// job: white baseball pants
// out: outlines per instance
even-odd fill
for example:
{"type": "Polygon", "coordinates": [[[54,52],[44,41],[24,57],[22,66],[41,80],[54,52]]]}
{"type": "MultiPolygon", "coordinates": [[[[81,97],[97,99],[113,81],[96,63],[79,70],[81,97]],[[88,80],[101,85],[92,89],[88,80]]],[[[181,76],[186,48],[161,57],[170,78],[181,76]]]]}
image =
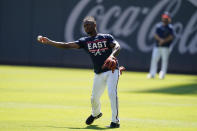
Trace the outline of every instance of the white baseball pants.
{"type": "Polygon", "coordinates": [[[91,99],[92,109],[92,115],[95,116],[99,115],[101,111],[101,109],[100,98],[103,93],[107,84],[108,88],[108,94],[110,101],[111,105],[112,117],[112,122],[117,123],[119,123],[118,110],[118,103],[117,88],[119,77],[119,70],[115,70],[113,74],[112,71],[109,71],[98,74],[96,74],[95,73],[93,86],[91,99]]]}
{"type": "Polygon", "coordinates": [[[170,52],[168,47],[154,47],[153,50],[152,54],[151,63],[149,74],[154,77],[155,77],[155,75],[157,72],[157,65],[160,58],[160,56],[162,60],[161,63],[161,70],[159,74],[159,78],[164,78],[167,71],[168,61],[169,56],[170,52]]]}

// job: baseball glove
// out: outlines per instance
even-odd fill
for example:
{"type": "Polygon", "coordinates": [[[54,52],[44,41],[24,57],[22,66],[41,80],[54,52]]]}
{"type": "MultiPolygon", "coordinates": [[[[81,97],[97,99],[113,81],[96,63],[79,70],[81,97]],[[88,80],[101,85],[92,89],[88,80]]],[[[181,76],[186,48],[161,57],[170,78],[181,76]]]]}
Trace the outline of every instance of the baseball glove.
{"type": "Polygon", "coordinates": [[[115,68],[116,70],[117,63],[117,59],[115,57],[111,56],[107,58],[104,63],[102,67],[102,69],[107,68],[113,71],[111,72],[114,73],[115,68]]]}

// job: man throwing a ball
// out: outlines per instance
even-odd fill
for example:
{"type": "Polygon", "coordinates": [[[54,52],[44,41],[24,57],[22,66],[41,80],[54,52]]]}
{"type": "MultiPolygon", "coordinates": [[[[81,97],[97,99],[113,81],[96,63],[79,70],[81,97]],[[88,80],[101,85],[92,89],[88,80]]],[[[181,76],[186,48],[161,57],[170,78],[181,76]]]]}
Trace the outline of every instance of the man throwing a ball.
{"type": "Polygon", "coordinates": [[[90,56],[93,63],[95,73],[93,86],[91,100],[92,110],[92,114],[87,118],[86,123],[88,125],[93,124],[94,120],[99,118],[102,116],[101,109],[100,98],[103,93],[106,86],[107,84],[108,88],[108,94],[110,99],[112,115],[112,119],[111,123],[109,127],[114,128],[119,128],[120,126],[119,122],[118,103],[117,88],[120,71],[124,70],[124,67],[119,68],[117,59],[116,58],[118,55],[120,50],[120,46],[118,42],[114,39],[112,35],[108,34],[103,34],[97,33],[96,26],[96,22],[94,18],[95,17],[87,16],[83,21],[84,30],[88,35],[87,37],[83,37],[76,41],[72,42],[59,42],[53,41],[49,39],[46,37],[38,36],[38,41],[41,43],[54,46],[59,48],[70,49],[79,49],[83,48],[90,56]]]}

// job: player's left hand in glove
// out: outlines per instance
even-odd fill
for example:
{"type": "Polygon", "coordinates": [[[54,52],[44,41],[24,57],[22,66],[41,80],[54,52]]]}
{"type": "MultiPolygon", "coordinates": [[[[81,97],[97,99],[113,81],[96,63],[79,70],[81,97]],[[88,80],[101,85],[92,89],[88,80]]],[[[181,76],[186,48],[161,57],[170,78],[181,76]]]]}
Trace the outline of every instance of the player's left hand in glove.
{"type": "Polygon", "coordinates": [[[117,59],[113,56],[109,56],[105,61],[102,67],[102,69],[107,68],[111,70],[112,70],[112,72],[113,74],[117,66],[117,59]]]}

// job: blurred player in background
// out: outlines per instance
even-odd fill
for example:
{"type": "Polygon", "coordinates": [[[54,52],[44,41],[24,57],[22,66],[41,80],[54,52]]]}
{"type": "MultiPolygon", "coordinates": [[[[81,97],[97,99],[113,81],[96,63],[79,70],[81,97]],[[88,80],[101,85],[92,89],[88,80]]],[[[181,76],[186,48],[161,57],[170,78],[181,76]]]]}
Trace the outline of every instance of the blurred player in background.
{"type": "Polygon", "coordinates": [[[93,123],[95,119],[99,118],[102,116],[101,109],[100,98],[103,93],[106,86],[107,84],[108,88],[108,95],[110,99],[112,114],[112,120],[109,127],[112,128],[119,128],[120,126],[119,122],[118,103],[117,88],[119,77],[119,75],[124,68],[123,67],[119,68],[117,59],[116,58],[118,55],[120,50],[120,46],[118,42],[114,39],[112,35],[108,34],[103,34],[97,33],[96,24],[94,17],[88,16],[83,20],[84,31],[89,35],[87,37],[83,37],[76,41],[72,42],[64,43],[66,42],[59,42],[53,41],[49,39],[46,37],[38,36],[38,41],[44,44],[51,45],[59,48],[72,49],[78,49],[83,48],[90,56],[93,63],[95,73],[93,86],[91,99],[92,109],[92,113],[87,119],[85,124],[89,125],[93,123]]]}
{"type": "Polygon", "coordinates": [[[169,56],[170,52],[170,47],[172,42],[174,38],[174,32],[172,24],[170,24],[171,22],[171,18],[168,12],[166,12],[161,15],[162,22],[158,23],[156,27],[156,30],[154,38],[155,38],[156,42],[156,44],[154,48],[153,49],[151,61],[150,70],[148,75],[147,78],[154,78],[157,72],[157,68],[158,62],[161,56],[161,71],[159,73],[159,77],[160,79],[164,79],[167,71],[168,61],[169,56]]]}

